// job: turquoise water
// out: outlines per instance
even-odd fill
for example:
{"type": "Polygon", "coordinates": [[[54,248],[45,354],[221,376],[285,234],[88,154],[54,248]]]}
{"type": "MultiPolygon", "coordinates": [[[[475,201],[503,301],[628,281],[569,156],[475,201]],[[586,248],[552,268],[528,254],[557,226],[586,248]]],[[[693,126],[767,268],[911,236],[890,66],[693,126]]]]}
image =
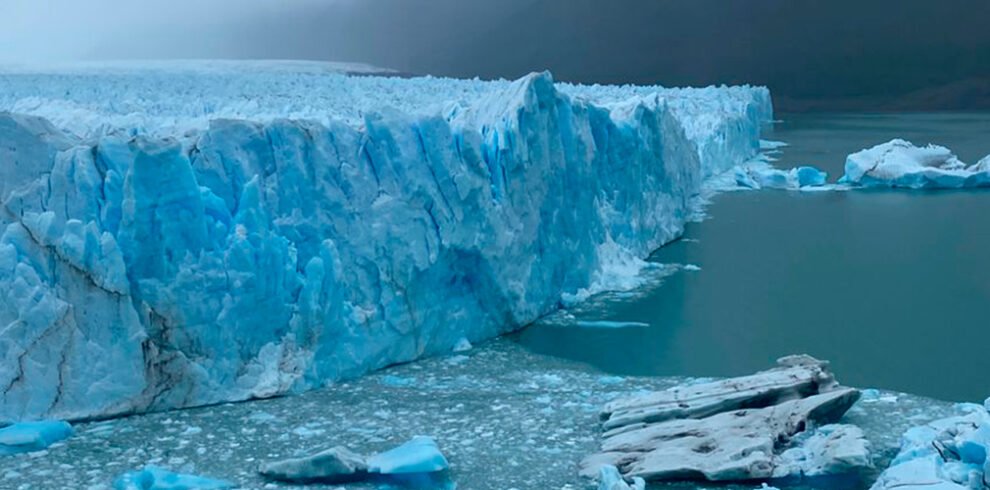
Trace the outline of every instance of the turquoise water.
{"type": "MultiPolygon", "coordinates": [[[[631,375],[737,376],[767,367],[778,356],[804,352],[831,361],[839,379],[847,385],[904,391],[951,401],[982,401],[990,392],[990,191],[863,191],[812,193],[766,191],[723,194],[715,199],[705,222],[688,226],[684,239],[659,250],[651,260],[663,263],[697,264],[702,271],[679,271],[634,299],[611,300],[576,314],[582,320],[607,320],[649,323],[649,327],[583,328],[535,324],[517,337],[522,344],[537,352],[583,361],[610,372],[631,375]]],[[[790,143],[780,157],[780,167],[811,163],[828,170],[837,179],[846,154],[897,137],[949,146],[965,161],[973,162],[990,152],[990,114],[939,114],[931,115],[784,115],[768,137],[790,143]]]]}

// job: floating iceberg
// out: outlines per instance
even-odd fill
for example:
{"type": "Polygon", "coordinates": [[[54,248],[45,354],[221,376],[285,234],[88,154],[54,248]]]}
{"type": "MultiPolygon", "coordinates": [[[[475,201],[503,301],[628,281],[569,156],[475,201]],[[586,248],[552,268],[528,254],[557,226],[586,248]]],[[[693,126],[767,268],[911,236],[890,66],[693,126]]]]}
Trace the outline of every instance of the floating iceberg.
{"type": "Polygon", "coordinates": [[[935,490],[960,490],[985,488],[990,468],[987,455],[990,450],[990,414],[985,406],[970,404],[959,404],[956,409],[958,415],[909,429],[903,436],[900,452],[873,485],[872,490],[886,490],[909,487],[922,487],[935,490]]]}
{"type": "Polygon", "coordinates": [[[920,189],[990,187],[990,157],[985,158],[976,164],[969,166],[962,162],[947,148],[935,145],[918,147],[905,140],[896,139],[889,142],[849,155],[845,165],[845,174],[838,182],[852,186],[871,187],[898,187],[920,189]]]}
{"type": "Polygon", "coordinates": [[[370,456],[363,456],[342,447],[333,448],[307,457],[284,460],[263,465],[259,471],[263,476],[272,480],[295,483],[339,483],[371,480],[391,482],[421,481],[429,481],[432,476],[448,470],[449,464],[433,439],[425,436],[418,436],[403,444],[390,450],[370,456]]]}
{"type": "Polygon", "coordinates": [[[771,119],[770,96],[765,88],[664,89],[657,87],[587,87],[554,83],[549,73],[533,74],[514,82],[417,78],[350,77],[321,71],[234,64],[215,71],[177,66],[0,73],[0,112],[0,149],[0,377],[0,419],[84,418],[274,396],[318,387],[380,368],[515,330],[558,308],[564,299],[612,287],[644,262],[636,261],[680,234],[704,179],[748,160],[759,150],[759,124],[771,119]]]}
{"type": "Polygon", "coordinates": [[[839,386],[826,363],[807,356],[789,356],[779,360],[776,368],[748,376],[705,383],[681,385],[664,391],[645,393],[615,400],[606,405],[601,415],[604,432],[600,452],[587,457],[579,464],[579,472],[586,477],[609,473],[611,467],[627,478],[639,477],[649,481],[703,480],[714,481],[740,481],[790,479],[856,474],[872,465],[869,445],[860,429],[851,425],[834,425],[859,398],[858,390],[839,386]]]}
{"type": "Polygon", "coordinates": [[[448,468],[448,462],[432,438],[424,436],[418,436],[398,447],[372,456],[367,459],[369,471],[376,473],[390,475],[420,473],[431,473],[443,471],[448,468]]]}
{"type": "Polygon", "coordinates": [[[73,430],[70,424],[63,421],[41,421],[39,422],[27,422],[17,423],[0,429],[0,456],[18,454],[43,450],[55,443],[73,436],[73,430]]]}
{"type": "Polygon", "coordinates": [[[229,482],[193,475],[176,473],[156,466],[147,466],[143,470],[125,473],[114,482],[114,490],[226,490],[236,488],[235,484],[229,482]]]}

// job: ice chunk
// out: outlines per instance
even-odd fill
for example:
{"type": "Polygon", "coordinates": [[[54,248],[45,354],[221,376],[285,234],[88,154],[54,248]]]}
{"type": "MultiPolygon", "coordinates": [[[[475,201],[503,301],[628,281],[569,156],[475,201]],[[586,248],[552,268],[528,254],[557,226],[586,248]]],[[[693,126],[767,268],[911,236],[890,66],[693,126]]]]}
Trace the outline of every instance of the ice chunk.
{"type": "Polygon", "coordinates": [[[786,189],[795,187],[792,177],[791,172],[772,168],[762,168],[758,171],[753,173],[754,179],[760,188],[779,189],[786,189]]]}
{"type": "Polygon", "coordinates": [[[235,484],[225,481],[194,475],[176,473],[156,466],[146,466],[143,470],[125,473],[114,482],[114,490],[224,490],[236,488],[235,484]]]}
{"type": "Polygon", "coordinates": [[[452,351],[456,353],[460,353],[468,351],[472,349],[473,347],[470,341],[466,338],[462,338],[457,341],[452,349],[452,351]]]}
{"type": "Polygon", "coordinates": [[[785,142],[780,141],[766,140],[760,140],[760,149],[763,151],[769,151],[778,150],[789,146],[789,144],[785,142]]]}
{"type": "Polygon", "coordinates": [[[787,170],[777,169],[764,162],[755,162],[748,165],[737,167],[735,171],[735,183],[740,187],[752,189],[778,189],[782,190],[821,187],[827,185],[827,173],[811,166],[802,166],[787,170]]]}
{"type": "Polygon", "coordinates": [[[0,429],[0,455],[9,455],[42,450],[57,442],[72,437],[73,431],[71,425],[63,421],[42,421],[38,422],[28,422],[16,423],[0,429]]]}
{"type": "Polygon", "coordinates": [[[735,184],[740,187],[751,189],[760,189],[761,185],[747,168],[740,166],[734,169],[734,174],[735,184]]]}
{"type": "Polygon", "coordinates": [[[935,145],[919,147],[905,140],[896,139],[847,156],[844,175],[839,183],[865,187],[900,187],[918,189],[926,189],[980,187],[990,186],[990,166],[985,159],[975,165],[967,167],[947,148],[935,145]]]}
{"type": "Polygon", "coordinates": [[[392,482],[425,481],[439,481],[443,479],[434,477],[447,470],[449,465],[433,439],[425,436],[418,436],[393,449],[370,456],[359,455],[343,447],[337,447],[311,456],[274,462],[262,465],[259,471],[266,478],[284,482],[309,483],[313,482],[330,483],[351,482],[369,480],[392,482]]]}
{"type": "Polygon", "coordinates": [[[273,480],[298,483],[318,482],[335,483],[358,481],[368,477],[368,468],[365,457],[352,452],[345,447],[336,447],[308,457],[285,460],[262,465],[258,472],[263,476],[273,480]]]}
{"type": "Polygon", "coordinates": [[[838,385],[826,362],[802,355],[779,358],[775,368],[747,376],[715,381],[708,381],[678,386],[668,390],[631,396],[610,402],[602,409],[601,416],[605,430],[612,431],[644,423],[662,422],[682,418],[696,419],[744,408],[755,408],[768,406],[779,402],[834,390],[838,385]]]}
{"type": "Polygon", "coordinates": [[[795,438],[790,449],[784,451],[781,455],[774,471],[782,476],[797,476],[812,477],[853,473],[872,467],[871,451],[861,429],[853,425],[829,424],[806,432],[795,438]]]}
{"type": "Polygon", "coordinates": [[[811,166],[801,166],[796,168],[795,172],[796,172],[797,183],[799,187],[815,187],[824,186],[827,182],[827,173],[811,166]]]}
{"type": "Polygon", "coordinates": [[[601,468],[598,478],[598,490],[645,490],[646,486],[645,480],[637,477],[633,478],[631,485],[625,481],[615,466],[611,465],[606,465],[601,468]]]}
{"type": "Polygon", "coordinates": [[[961,404],[956,407],[957,415],[912,428],[903,435],[900,451],[873,486],[871,490],[887,490],[914,486],[943,490],[958,490],[984,487],[988,472],[987,454],[990,449],[990,415],[985,407],[973,404],[961,404]]]}
{"type": "Polygon", "coordinates": [[[592,477],[609,465],[619,467],[623,477],[641,477],[649,481],[693,479],[715,481],[739,481],[810,477],[858,472],[871,464],[870,450],[861,430],[852,426],[825,425],[813,433],[804,429],[837,422],[860,396],[855,389],[839,387],[827,369],[827,364],[807,356],[792,356],[779,360],[777,368],[749,376],[708,383],[680,386],[669,390],[628,397],[608,403],[601,415],[605,430],[600,452],[584,459],[578,467],[582,475],[592,477]]]}
{"type": "Polygon", "coordinates": [[[403,444],[393,449],[369,457],[367,461],[368,467],[371,472],[389,475],[419,473],[432,473],[447,470],[448,462],[433,439],[426,436],[418,436],[403,444]]]}

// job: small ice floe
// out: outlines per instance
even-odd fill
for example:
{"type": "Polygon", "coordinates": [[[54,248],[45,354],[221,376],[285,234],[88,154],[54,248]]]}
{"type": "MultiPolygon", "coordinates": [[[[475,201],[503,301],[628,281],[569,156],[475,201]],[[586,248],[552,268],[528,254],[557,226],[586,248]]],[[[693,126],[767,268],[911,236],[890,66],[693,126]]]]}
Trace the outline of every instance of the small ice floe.
{"type": "Polygon", "coordinates": [[[16,423],[0,429],[0,456],[42,451],[55,443],[71,437],[74,432],[70,424],[63,421],[37,421],[16,423]]]}
{"type": "Polygon", "coordinates": [[[307,438],[323,435],[326,431],[323,429],[315,429],[308,426],[301,426],[292,430],[291,432],[296,435],[300,437],[307,438]]]}
{"type": "Polygon", "coordinates": [[[768,189],[795,190],[815,188],[823,188],[827,183],[827,173],[811,166],[801,166],[787,170],[782,170],[761,162],[745,166],[737,167],[735,171],[735,182],[738,187],[753,189],[768,189]]]}
{"type": "Polygon", "coordinates": [[[574,325],[583,328],[616,329],[621,328],[646,328],[651,327],[649,323],[626,321],[609,321],[601,320],[597,321],[583,320],[577,320],[574,325]]]}
{"type": "Polygon", "coordinates": [[[700,271],[703,269],[699,266],[694,264],[687,264],[682,267],[683,270],[688,271],[695,272],[700,271]]]}
{"type": "Polygon", "coordinates": [[[422,481],[438,481],[444,479],[443,474],[449,467],[448,462],[433,439],[425,436],[418,436],[393,449],[370,456],[361,455],[343,447],[337,447],[309,456],[264,464],[259,470],[260,475],[271,480],[292,483],[341,483],[363,481],[377,481],[389,483],[398,483],[422,481]]]}
{"type": "Polygon", "coordinates": [[[236,488],[236,484],[226,481],[213,479],[195,475],[177,473],[163,468],[148,465],[141,470],[126,473],[118,478],[113,485],[114,490],[224,490],[236,488]]]}
{"type": "Polygon", "coordinates": [[[612,465],[606,465],[601,468],[599,473],[597,490],[645,490],[646,486],[645,480],[638,477],[631,478],[631,484],[623,478],[616,467],[612,465]]]}
{"type": "Polygon", "coordinates": [[[918,189],[936,189],[990,187],[990,156],[971,166],[962,162],[947,148],[936,145],[918,147],[905,140],[897,139],[848,155],[845,165],[845,174],[838,183],[856,187],[896,187],[918,189]]]}
{"type": "Polygon", "coordinates": [[[392,375],[385,375],[379,378],[379,383],[385,386],[394,387],[409,387],[415,385],[415,380],[410,378],[400,376],[392,375]]]}
{"type": "Polygon", "coordinates": [[[473,346],[470,341],[466,338],[461,337],[455,344],[451,350],[456,353],[460,353],[465,352],[471,350],[473,346]]]}
{"type": "Polygon", "coordinates": [[[899,398],[896,394],[884,393],[876,389],[863,389],[861,392],[861,397],[858,403],[862,404],[877,403],[896,403],[899,398]]]}
{"type": "Polygon", "coordinates": [[[759,143],[761,151],[774,150],[778,150],[785,147],[790,146],[788,143],[780,141],[764,140],[760,140],[759,143]]]}
{"type": "Polygon", "coordinates": [[[857,390],[840,386],[827,368],[827,364],[807,356],[791,356],[779,360],[776,368],[748,376],[700,384],[683,385],[663,391],[651,392],[614,400],[608,403],[600,414],[604,431],[600,452],[586,458],[579,466],[582,475],[591,478],[617,466],[621,477],[627,480],[638,477],[650,481],[684,480],[733,481],[773,480],[856,473],[871,466],[870,449],[860,428],[835,424],[860,396],[857,390]]]}
{"type": "Polygon", "coordinates": [[[874,484],[871,490],[886,490],[906,488],[926,488],[942,490],[961,490],[984,488],[990,476],[990,465],[987,460],[990,449],[990,414],[985,406],[974,404],[958,404],[956,408],[956,415],[907,430],[902,437],[902,445],[898,454],[874,484]]]}
{"type": "Polygon", "coordinates": [[[372,456],[367,459],[369,472],[387,475],[421,473],[433,473],[448,470],[448,462],[433,439],[425,436],[418,436],[405,443],[393,449],[372,456]]]}

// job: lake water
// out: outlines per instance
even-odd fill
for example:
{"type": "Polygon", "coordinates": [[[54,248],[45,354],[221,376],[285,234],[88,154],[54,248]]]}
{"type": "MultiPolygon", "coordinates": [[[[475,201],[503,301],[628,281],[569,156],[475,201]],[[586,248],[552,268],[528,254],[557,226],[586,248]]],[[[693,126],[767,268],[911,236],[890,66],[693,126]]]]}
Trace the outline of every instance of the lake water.
{"type": "MultiPolygon", "coordinates": [[[[990,191],[882,191],[806,192],[764,191],[721,194],[708,209],[709,220],[688,226],[684,239],[660,249],[651,260],[663,263],[697,264],[702,271],[680,270],[633,299],[606,300],[576,313],[580,320],[608,320],[647,323],[649,327],[583,328],[538,324],[516,336],[522,344],[537,352],[583,361],[610,372],[629,375],[728,376],[745,374],[769,367],[777,356],[804,352],[831,361],[839,380],[851,386],[885,388],[955,401],[982,401],[990,392],[990,191]]],[[[841,175],[846,154],[898,137],[920,144],[931,142],[951,147],[963,161],[974,162],[990,152],[990,114],[783,115],[766,138],[789,142],[777,164],[783,168],[808,163],[829,171],[831,181],[841,175]]]]}

